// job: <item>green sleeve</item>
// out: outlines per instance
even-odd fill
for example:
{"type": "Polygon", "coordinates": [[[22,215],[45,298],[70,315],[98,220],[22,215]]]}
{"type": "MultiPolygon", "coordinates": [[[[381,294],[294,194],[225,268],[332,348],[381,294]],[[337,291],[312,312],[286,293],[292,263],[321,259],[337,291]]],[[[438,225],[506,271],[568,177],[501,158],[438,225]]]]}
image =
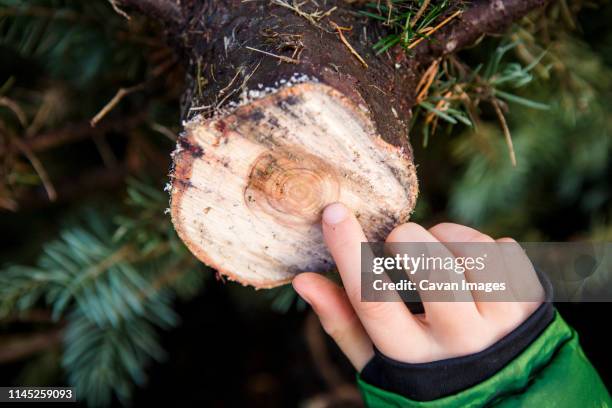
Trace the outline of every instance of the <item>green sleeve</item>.
{"type": "Polygon", "coordinates": [[[593,367],[587,359],[579,345],[577,333],[569,327],[557,312],[554,319],[544,331],[528,348],[492,377],[477,385],[453,395],[430,401],[414,401],[397,394],[374,387],[358,377],[358,385],[367,407],[417,407],[421,408],[494,406],[499,407],[536,407],[540,408],[551,407],[612,407],[610,395],[593,367]]]}

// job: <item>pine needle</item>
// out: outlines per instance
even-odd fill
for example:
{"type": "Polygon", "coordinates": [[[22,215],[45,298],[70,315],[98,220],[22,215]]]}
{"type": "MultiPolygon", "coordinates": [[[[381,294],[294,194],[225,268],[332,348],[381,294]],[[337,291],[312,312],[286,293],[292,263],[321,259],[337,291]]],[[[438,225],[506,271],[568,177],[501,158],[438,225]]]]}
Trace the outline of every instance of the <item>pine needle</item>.
{"type": "Polygon", "coordinates": [[[494,108],[499,121],[503,131],[506,142],[509,152],[511,162],[513,167],[517,167],[517,162],[511,134],[509,129],[505,118],[497,100],[493,99],[490,101],[494,108]]]}
{"type": "Polygon", "coordinates": [[[290,4],[288,1],[282,0],[273,0],[272,3],[274,4],[291,10],[298,15],[304,18],[316,27],[324,31],[326,31],[319,23],[320,20],[328,16],[337,9],[337,6],[331,7],[328,11],[324,12],[317,10],[311,13],[307,13],[300,8],[305,2],[299,3],[294,2],[290,4]]]}
{"type": "Polygon", "coordinates": [[[299,64],[300,61],[294,58],[289,57],[275,54],[273,53],[262,50],[257,49],[249,46],[244,47],[250,50],[264,54],[278,59],[281,61],[294,64],[299,64]]]}
{"type": "Polygon", "coordinates": [[[17,103],[10,99],[6,97],[0,97],[0,106],[4,106],[13,112],[23,127],[27,127],[27,117],[25,113],[17,103]]]}
{"type": "MultiPolygon", "coordinates": [[[[428,27],[424,29],[419,32],[421,34],[427,34],[428,36],[432,34],[447,24],[453,19],[462,13],[462,10],[458,10],[433,28],[428,27]]],[[[421,37],[411,44],[406,48],[411,49],[415,47],[427,37],[421,37]]]]}
{"type": "Polygon", "coordinates": [[[159,123],[155,122],[154,122],[150,124],[151,129],[161,134],[170,140],[174,142],[178,139],[178,137],[176,133],[167,127],[159,123]]]}
{"type": "Polygon", "coordinates": [[[132,87],[126,88],[120,88],[112,99],[94,116],[90,122],[90,126],[94,127],[120,102],[123,98],[132,93],[140,90],[144,88],[144,83],[132,87]]]}
{"type": "Polygon", "coordinates": [[[47,193],[49,200],[53,202],[57,199],[57,194],[55,189],[42,163],[27,145],[17,138],[14,138],[13,141],[17,147],[29,161],[34,169],[38,175],[47,193]]]}
{"type": "Polygon", "coordinates": [[[343,27],[339,26],[339,25],[332,21],[330,21],[330,25],[331,24],[333,28],[335,28],[338,34],[340,39],[343,43],[349,50],[361,63],[367,70],[368,65],[365,61],[350,44],[343,34],[343,31],[350,31],[351,29],[352,28],[343,27]]]}
{"type": "Polygon", "coordinates": [[[423,3],[415,15],[410,22],[410,27],[414,27],[415,25],[425,12],[428,6],[429,6],[430,0],[424,0],[423,3]]]}
{"type": "Polygon", "coordinates": [[[417,96],[415,100],[417,104],[424,100],[426,98],[428,91],[435,79],[437,74],[440,60],[435,60],[427,69],[421,78],[417,86],[417,96]]]}
{"type": "Polygon", "coordinates": [[[123,17],[128,20],[130,20],[130,16],[124,11],[116,4],[116,0],[109,0],[109,2],[115,12],[123,17]]]}

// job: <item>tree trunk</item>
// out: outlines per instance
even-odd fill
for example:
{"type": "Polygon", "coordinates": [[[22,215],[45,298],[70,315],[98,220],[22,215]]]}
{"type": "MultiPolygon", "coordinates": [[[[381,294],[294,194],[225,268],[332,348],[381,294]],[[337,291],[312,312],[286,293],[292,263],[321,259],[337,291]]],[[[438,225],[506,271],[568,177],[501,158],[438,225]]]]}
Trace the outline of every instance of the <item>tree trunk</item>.
{"type": "Polygon", "coordinates": [[[185,130],[175,151],[171,188],[171,215],[178,234],[197,257],[230,278],[257,287],[272,287],[288,282],[299,271],[326,271],[334,265],[322,242],[319,220],[324,205],[340,200],[356,212],[369,240],[383,240],[394,226],[407,220],[415,204],[418,187],[407,130],[422,65],[444,54],[468,45],[486,32],[501,29],[545,0],[497,0],[475,3],[456,20],[417,47],[409,58],[402,48],[375,57],[371,46],[381,37],[383,27],[360,15],[348,2],[334,1],[304,3],[291,0],[250,1],[124,0],[117,4],[131,7],[163,22],[169,39],[187,65],[188,79],[182,108],[185,130]]]}

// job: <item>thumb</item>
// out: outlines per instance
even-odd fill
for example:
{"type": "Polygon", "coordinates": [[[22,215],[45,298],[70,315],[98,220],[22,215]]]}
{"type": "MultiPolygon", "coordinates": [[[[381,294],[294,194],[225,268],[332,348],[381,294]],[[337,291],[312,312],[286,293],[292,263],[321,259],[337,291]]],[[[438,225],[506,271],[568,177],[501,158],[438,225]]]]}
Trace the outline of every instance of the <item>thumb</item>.
{"type": "Polygon", "coordinates": [[[310,304],[317,315],[325,332],[331,336],[359,373],[373,355],[372,343],[356,315],[350,303],[344,290],[330,280],[318,274],[307,272],[296,276],[293,281],[293,286],[296,291],[306,302],[310,304]]]}

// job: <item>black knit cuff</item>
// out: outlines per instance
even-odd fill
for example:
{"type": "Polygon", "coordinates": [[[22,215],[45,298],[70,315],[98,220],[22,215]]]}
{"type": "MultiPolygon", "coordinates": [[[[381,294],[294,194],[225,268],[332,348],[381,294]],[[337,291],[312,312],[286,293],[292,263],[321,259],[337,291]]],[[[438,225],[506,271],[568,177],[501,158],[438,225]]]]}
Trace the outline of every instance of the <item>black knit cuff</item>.
{"type": "Polygon", "coordinates": [[[551,303],[545,302],[525,321],[517,328],[490,347],[480,352],[465,356],[425,363],[410,364],[397,361],[390,358],[375,349],[375,355],[362,370],[361,377],[366,382],[379,388],[399,394],[416,401],[430,401],[451,395],[480,383],[498,372],[532,343],[544,330],[554,318],[554,309],[551,303]]]}

